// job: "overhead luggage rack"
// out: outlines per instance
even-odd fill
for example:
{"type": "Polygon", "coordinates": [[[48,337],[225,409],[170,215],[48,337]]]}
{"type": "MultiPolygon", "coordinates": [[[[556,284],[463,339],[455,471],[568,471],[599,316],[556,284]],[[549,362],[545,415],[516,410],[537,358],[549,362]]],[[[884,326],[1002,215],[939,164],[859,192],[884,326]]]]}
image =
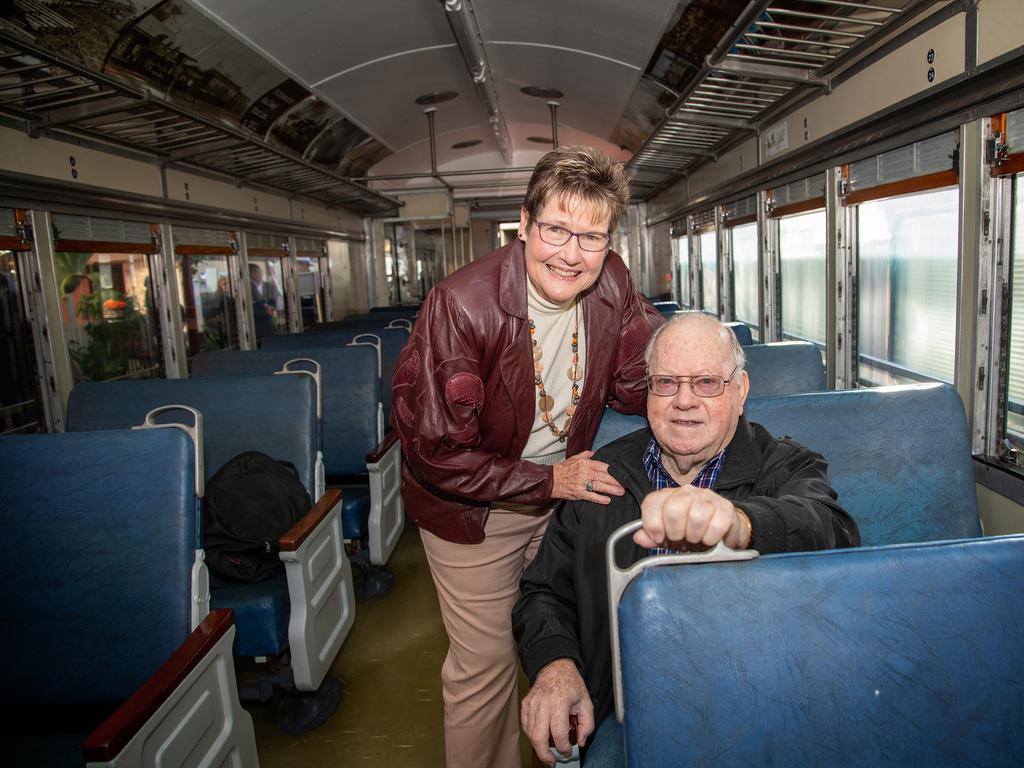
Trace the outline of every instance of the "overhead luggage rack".
{"type": "Polygon", "coordinates": [[[69,62],[0,30],[0,112],[24,122],[25,131],[34,137],[55,129],[136,150],[158,158],[163,164],[202,169],[227,176],[237,183],[250,183],[314,199],[331,206],[345,207],[365,215],[394,215],[400,203],[330,170],[314,164],[286,150],[271,145],[246,132],[196,114],[109,77],[69,62]]]}
{"type": "Polygon", "coordinates": [[[646,198],[668,187],[701,160],[712,159],[744,134],[753,135],[769,120],[779,116],[781,109],[814,90],[830,90],[836,77],[876,48],[879,38],[936,0],[759,0],[751,3],[667,112],[664,120],[627,165],[633,183],[646,198]]]}

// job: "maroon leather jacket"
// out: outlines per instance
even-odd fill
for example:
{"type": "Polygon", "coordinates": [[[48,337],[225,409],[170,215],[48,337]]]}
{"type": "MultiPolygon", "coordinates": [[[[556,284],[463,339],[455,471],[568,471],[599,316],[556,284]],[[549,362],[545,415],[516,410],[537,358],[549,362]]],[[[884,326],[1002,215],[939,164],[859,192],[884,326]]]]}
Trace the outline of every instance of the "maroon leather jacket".
{"type": "MultiPolygon", "coordinates": [[[[490,501],[542,506],[551,500],[554,469],[520,459],[534,422],[536,402],[531,344],[528,330],[525,252],[518,239],[450,275],[428,294],[397,364],[394,380],[392,424],[400,436],[404,460],[402,494],[412,521],[445,540],[466,544],[482,542],[490,501]]],[[[659,313],[636,291],[621,257],[610,251],[598,280],[582,297],[586,345],[584,388],[567,439],[568,457],[591,447],[606,403],[625,413],[643,412],[646,404],[644,350],[652,329],[663,321],[659,313]]]]}

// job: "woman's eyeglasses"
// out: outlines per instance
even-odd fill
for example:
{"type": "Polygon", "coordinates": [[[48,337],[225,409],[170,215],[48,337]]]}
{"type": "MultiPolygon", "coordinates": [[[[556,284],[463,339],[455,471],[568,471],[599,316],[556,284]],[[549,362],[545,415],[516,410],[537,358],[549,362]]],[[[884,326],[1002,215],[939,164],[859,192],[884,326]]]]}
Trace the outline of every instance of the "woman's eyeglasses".
{"type": "Polygon", "coordinates": [[[579,233],[573,232],[561,226],[534,220],[537,225],[539,235],[542,241],[550,245],[559,246],[567,244],[571,238],[575,236],[582,250],[593,252],[598,252],[606,250],[610,243],[610,234],[600,232],[589,232],[579,233]]]}
{"type": "Polygon", "coordinates": [[[724,392],[726,384],[730,383],[739,369],[738,364],[728,377],[706,374],[690,376],[677,376],[658,374],[648,375],[646,379],[649,391],[654,395],[666,397],[675,396],[682,384],[688,384],[695,395],[701,397],[717,397],[724,392]]]}

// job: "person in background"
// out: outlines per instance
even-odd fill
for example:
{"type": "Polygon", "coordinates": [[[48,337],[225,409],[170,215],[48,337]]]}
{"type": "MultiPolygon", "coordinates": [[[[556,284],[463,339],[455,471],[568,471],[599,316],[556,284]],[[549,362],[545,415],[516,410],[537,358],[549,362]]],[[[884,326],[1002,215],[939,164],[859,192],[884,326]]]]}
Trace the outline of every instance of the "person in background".
{"type": "Polygon", "coordinates": [[[625,765],[621,731],[612,709],[613,699],[605,549],[609,535],[626,523],[640,519],[642,527],[616,557],[621,565],[688,546],[709,547],[721,542],[735,549],[752,548],[763,554],[858,546],[858,526],[837,501],[823,457],[787,438],[776,438],[744,417],[743,410],[749,386],[744,353],[733,332],[709,315],[689,313],[677,316],[653,333],[647,350],[648,428],[640,429],[601,448],[596,456],[627,492],[601,507],[584,498],[564,505],[552,520],[538,553],[521,580],[522,595],[514,609],[513,626],[523,667],[533,686],[522,704],[522,725],[542,762],[553,763],[549,737],[561,753],[569,753],[570,716],[576,717],[584,768],[606,768],[625,765]]]}
{"type": "Polygon", "coordinates": [[[262,268],[257,263],[249,263],[249,269],[251,296],[255,329],[255,333],[257,340],[273,333],[273,320],[276,314],[276,304],[277,294],[276,287],[271,283],[264,281],[262,268]]]}
{"type": "Polygon", "coordinates": [[[450,275],[428,294],[396,368],[392,422],[400,435],[404,460],[402,494],[410,516],[419,527],[451,646],[442,668],[446,762],[448,766],[520,767],[517,662],[510,620],[521,574],[535,552],[554,507],[566,498],[604,505],[625,491],[603,462],[593,460],[590,448],[606,404],[628,413],[642,412],[647,398],[642,351],[660,316],[637,292],[622,259],[610,249],[612,232],[630,197],[623,165],[588,147],[572,146],[551,151],[539,161],[529,182],[516,240],[450,275]]]}

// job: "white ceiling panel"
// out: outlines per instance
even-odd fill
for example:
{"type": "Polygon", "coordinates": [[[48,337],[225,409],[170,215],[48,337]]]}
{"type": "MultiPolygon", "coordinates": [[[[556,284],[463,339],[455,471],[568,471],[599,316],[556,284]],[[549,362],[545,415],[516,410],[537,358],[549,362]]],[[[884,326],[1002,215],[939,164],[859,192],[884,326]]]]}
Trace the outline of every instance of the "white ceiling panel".
{"type": "Polygon", "coordinates": [[[486,46],[493,41],[529,42],[541,45],[569,48],[623,62],[641,70],[645,67],[671,16],[679,4],[679,0],[568,0],[518,0],[514,2],[495,2],[491,0],[471,0],[486,46]]]}
{"type": "Polygon", "coordinates": [[[489,50],[492,66],[499,79],[499,98],[506,117],[510,122],[550,122],[547,99],[528,96],[519,91],[523,86],[536,85],[559,89],[565,96],[559,99],[558,121],[604,139],[611,135],[639,77],[639,73],[605,60],[556,49],[535,49],[514,45],[493,45],[489,50]]]}
{"type": "Polygon", "coordinates": [[[479,123],[486,126],[486,118],[476,92],[457,49],[446,48],[421,51],[377,62],[372,66],[358,68],[323,83],[317,90],[330,102],[359,123],[367,127],[390,148],[398,149],[427,136],[427,118],[423,115],[425,107],[414,103],[417,97],[426,93],[454,90],[460,94],[457,98],[437,105],[436,126],[438,133],[479,123]]]}
{"type": "Polygon", "coordinates": [[[454,45],[441,3],[421,0],[381,0],[377,2],[362,0],[306,0],[282,3],[277,0],[189,0],[223,27],[262,52],[307,86],[311,86],[328,77],[374,60],[412,50],[441,45],[454,45]]]}

